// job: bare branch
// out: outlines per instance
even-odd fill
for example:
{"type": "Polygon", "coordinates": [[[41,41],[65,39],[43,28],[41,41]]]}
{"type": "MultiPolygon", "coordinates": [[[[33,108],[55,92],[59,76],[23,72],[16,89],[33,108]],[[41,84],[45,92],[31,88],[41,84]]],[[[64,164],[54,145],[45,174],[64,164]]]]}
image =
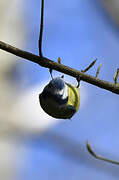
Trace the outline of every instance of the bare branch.
{"type": "Polygon", "coordinates": [[[96,154],[92,149],[89,143],[88,144],[88,140],[86,144],[88,152],[95,158],[100,160],[108,162],[114,164],[119,165],[119,161],[116,161],[108,159],[102,156],[96,154]]]}
{"type": "Polygon", "coordinates": [[[81,72],[72,68],[55,62],[49,59],[44,57],[40,57],[31,53],[24,51],[12,46],[1,41],[0,42],[0,49],[4,50],[17,56],[28,60],[32,62],[36,63],[43,67],[48,68],[50,68],[63,73],[71,76],[76,78],[80,76],[80,78],[81,80],[89,83],[99,87],[107,90],[112,92],[116,94],[119,94],[119,84],[115,85],[116,84],[112,83],[102,80],[98,79],[94,77],[81,72]]]}

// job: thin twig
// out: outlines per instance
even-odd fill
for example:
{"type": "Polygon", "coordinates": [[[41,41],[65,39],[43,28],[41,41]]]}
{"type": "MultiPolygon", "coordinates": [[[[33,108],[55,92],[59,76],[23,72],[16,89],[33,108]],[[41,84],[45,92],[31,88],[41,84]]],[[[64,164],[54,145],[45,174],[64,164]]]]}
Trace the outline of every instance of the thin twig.
{"type": "Polygon", "coordinates": [[[61,58],[59,56],[57,61],[60,65],[61,63],[61,58]]]}
{"type": "Polygon", "coordinates": [[[24,51],[12,46],[1,41],[0,42],[0,49],[4,50],[17,56],[28,60],[32,62],[36,63],[43,67],[50,68],[54,70],[58,71],[71,76],[77,78],[79,75],[81,80],[89,83],[99,87],[107,90],[112,92],[116,94],[119,94],[119,87],[118,83],[116,86],[114,83],[112,83],[102,80],[98,79],[92,76],[81,72],[70,67],[66,66],[62,64],[57,63],[49,59],[44,57],[40,57],[31,53],[24,51]]]}
{"type": "Polygon", "coordinates": [[[108,162],[114,164],[119,165],[119,162],[117,161],[111,160],[104,157],[96,154],[92,149],[89,143],[88,144],[88,140],[86,144],[88,152],[95,158],[100,160],[108,162]]]}
{"type": "Polygon", "coordinates": [[[102,65],[101,63],[98,67],[96,74],[96,79],[98,76],[102,65]]]}
{"type": "Polygon", "coordinates": [[[83,70],[80,71],[84,73],[86,72],[92,67],[93,67],[97,60],[96,58],[88,67],[83,70]]]}
{"type": "Polygon", "coordinates": [[[115,83],[116,85],[117,83],[117,82],[119,75],[119,67],[114,74],[113,78],[115,83]]]}
{"type": "Polygon", "coordinates": [[[42,42],[43,30],[43,26],[44,22],[43,24],[44,16],[44,0],[41,0],[41,19],[40,28],[39,41],[39,53],[40,57],[43,57],[42,50],[42,42]]]}

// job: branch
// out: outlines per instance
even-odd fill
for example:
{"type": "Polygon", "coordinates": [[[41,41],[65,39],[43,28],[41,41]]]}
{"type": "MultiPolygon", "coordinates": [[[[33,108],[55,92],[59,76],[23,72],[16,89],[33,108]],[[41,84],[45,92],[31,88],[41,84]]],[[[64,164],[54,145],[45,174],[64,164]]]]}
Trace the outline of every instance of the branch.
{"type": "Polygon", "coordinates": [[[112,92],[116,94],[119,94],[119,84],[116,84],[101,80],[89,75],[83,73],[70,67],[63,65],[59,63],[57,63],[45,57],[40,57],[31,53],[24,51],[12,46],[1,41],[0,42],[0,49],[1,49],[17,56],[28,60],[37,64],[41,66],[46,68],[53,69],[76,78],[80,76],[80,79],[83,81],[87,82],[91,84],[107,90],[112,92]]]}

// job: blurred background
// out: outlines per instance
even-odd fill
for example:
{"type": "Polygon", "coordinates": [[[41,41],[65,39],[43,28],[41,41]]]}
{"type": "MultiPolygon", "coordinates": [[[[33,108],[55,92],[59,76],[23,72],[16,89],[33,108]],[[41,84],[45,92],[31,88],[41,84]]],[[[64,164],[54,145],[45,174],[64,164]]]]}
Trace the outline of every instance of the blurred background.
{"type": "MultiPolygon", "coordinates": [[[[94,159],[87,151],[85,143],[88,140],[96,152],[111,159],[119,161],[119,121],[118,117],[119,105],[118,95],[112,93],[81,81],[81,88],[80,86],[81,103],[79,111],[72,119],[72,121],[66,120],[56,120],[44,113],[40,106],[38,97],[47,82],[51,79],[49,73],[48,69],[39,66],[8,53],[0,50],[0,57],[1,61],[0,66],[0,179],[9,180],[35,180],[41,179],[46,180],[53,179],[62,180],[67,179],[72,180],[85,179],[110,180],[119,179],[119,166],[114,165],[94,159]]],[[[98,57],[97,63],[88,73],[94,76],[98,66],[101,62],[103,64],[98,78],[113,82],[113,74],[119,66],[119,25],[119,0],[91,0],[87,1],[81,0],[60,0],[52,1],[45,1],[44,31],[43,36],[43,55],[57,62],[57,57],[61,57],[63,64],[80,70],[85,68],[92,61],[98,57]]],[[[9,4],[9,0],[0,0],[0,40],[22,49],[38,55],[38,42],[40,22],[40,9],[41,1],[37,0],[33,2],[32,0],[12,0],[9,4]]],[[[76,84],[75,79],[65,75],[65,81],[76,84]]],[[[62,74],[53,70],[54,78],[62,74]]]]}

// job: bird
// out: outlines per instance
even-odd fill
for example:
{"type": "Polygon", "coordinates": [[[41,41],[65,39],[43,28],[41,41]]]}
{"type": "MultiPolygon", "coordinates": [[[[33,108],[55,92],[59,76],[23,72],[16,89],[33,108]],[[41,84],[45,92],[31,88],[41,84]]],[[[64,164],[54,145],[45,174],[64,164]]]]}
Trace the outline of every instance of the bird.
{"type": "Polygon", "coordinates": [[[79,84],[79,80],[77,86],[71,84],[64,81],[64,77],[62,76],[60,77],[52,78],[52,79],[44,88],[41,94],[39,94],[39,100],[41,107],[46,113],[54,118],[59,119],[71,119],[74,114],[78,111],[80,104],[79,84]]]}

